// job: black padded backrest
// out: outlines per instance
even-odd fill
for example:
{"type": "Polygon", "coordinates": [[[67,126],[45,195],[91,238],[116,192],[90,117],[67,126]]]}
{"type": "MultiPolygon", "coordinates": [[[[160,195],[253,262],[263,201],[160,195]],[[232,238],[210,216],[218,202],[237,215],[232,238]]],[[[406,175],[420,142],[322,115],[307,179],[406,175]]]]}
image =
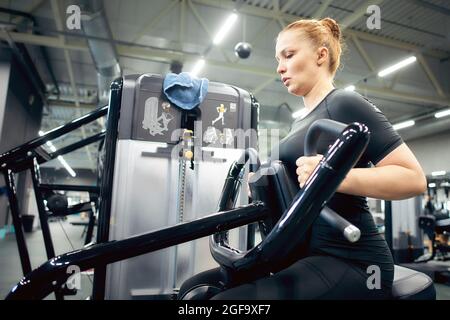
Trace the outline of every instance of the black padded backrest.
{"type": "Polygon", "coordinates": [[[286,167],[281,162],[277,161],[272,163],[271,165],[274,170],[274,175],[270,176],[272,184],[274,188],[276,198],[282,212],[284,212],[289,206],[292,200],[299,190],[299,186],[290,176],[287,171],[286,167]]]}
{"type": "MultiPolygon", "coordinates": [[[[299,183],[295,180],[296,176],[292,177],[288,172],[287,167],[280,161],[273,161],[270,165],[273,170],[273,174],[268,176],[272,190],[273,198],[272,210],[278,210],[271,215],[276,219],[275,224],[280,219],[282,214],[286,211],[297,193],[300,189],[299,183]]],[[[296,261],[306,256],[308,251],[307,241],[300,246],[289,256],[285,256],[284,263],[279,264],[278,268],[272,270],[272,272],[277,272],[289,266],[296,261]]],[[[310,238],[310,232],[308,231],[306,237],[310,238]]]]}
{"type": "Polygon", "coordinates": [[[271,212],[268,219],[261,223],[260,224],[260,229],[263,238],[267,235],[278,221],[283,213],[288,208],[294,197],[299,190],[299,186],[288,173],[287,169],[283,163],[279,161],[272,161],[274,162],[263,164],[259,169],[257,177],[250,184],[253,196],[253,201],[259,200],[264,202],[271,212]]]}

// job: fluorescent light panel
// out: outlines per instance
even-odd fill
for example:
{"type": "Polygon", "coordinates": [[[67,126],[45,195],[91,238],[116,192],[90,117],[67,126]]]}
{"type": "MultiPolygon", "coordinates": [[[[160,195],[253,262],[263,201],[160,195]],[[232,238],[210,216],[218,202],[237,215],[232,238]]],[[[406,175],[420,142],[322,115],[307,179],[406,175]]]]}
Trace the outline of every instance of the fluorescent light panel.
{"type": "Polygon", "coordinates": [[[410,127],[415,125],[415,121],[414,120],[411,120],[403,122],[393,125],[393,128],[396,130],[398,130],[410,127]]]}
{"type": "MultiPolygon", "coordinates": [[[[76,177],[76,173],[74,171],[60,154],[57,158],[64,167],[72,177],[76,177]]],[[[47,141],[46,144],[50,149],[53,153],[54,152],[57,150],[53,144],[49,141],[47,141]]],[[[41,137],[42,136],[45,134],[43,131],[39,131],[38,133],[41,137]]]]}
{"type": "Polygon", "coordinates": [[[442,111],[441,111],[434,114],[435,118],[441,118],[447,116],[449,116],[450,114],[450,109],[442,111]]]}
{"type": "Polygon", "coordinates": [[[349,91],[353,91],[357,88],[353,85],[350,85],[346,87],[345,86],[344,90],[349,91]]]}
{"type": "Polygon", "coordinates": [[[435,171],[431,173],[433,177],[434,176],[442,176],[446,174],[446,171],[435,171]]]}
{"type": "Polygon", "coordinates": [[[189,73],[194,77],[198,75],[203,68],[205,64],[205,60],[203,59],[199,59],[194,66],[191,72],[189,73]]]}
{"type": "Polygon", "coordinates": [[[381,70],[378,74],[379,77],[383,77],[396,71],[416,61],[417,60],[415,56],[413,56],[408,58],[407,58],[385,69],[381,70]]]}
{"type": "Polygon", "coordinates": [[[62,164],[72,177],[75,177],[76,175],[76,173],[74,171],[68,164],[62,156],[58,156],[57,158],[60,162],[62,164]]]}
{"type": "Polygon", "coordinates": [[[213,40],[213,44],[216,45],[220,43],[222,41],[236,21],[238,16],[237,15],[236,13],[232,13],[226,20],[225,22],[219,30],[213,40]]]}

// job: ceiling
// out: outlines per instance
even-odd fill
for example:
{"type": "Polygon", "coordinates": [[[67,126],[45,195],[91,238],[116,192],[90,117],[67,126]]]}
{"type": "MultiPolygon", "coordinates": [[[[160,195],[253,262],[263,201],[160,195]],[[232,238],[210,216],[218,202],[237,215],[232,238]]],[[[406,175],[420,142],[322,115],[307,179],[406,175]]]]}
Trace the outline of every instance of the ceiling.
{"type": "MultiPolygon", "coordinates": [[[[401,133],[406,140],[450,129],[450,120],[434,121],[433,112],[450,106],[450,2],[443,0],[373,0],[369,1],[339,0],[248,0],[244,1],[218,0],[109,0],[104,2],[104,12],[112,37],[99,39],[112,44],[123,74],[144,73],[168,73],[173,59],[183,62],[183,70],[188,72],[200,57],[205,54],[206,66],[199,75],[210,80],[232,84],[253,92],[261,104],[263,125],[270,126],[276,119],[282,128],[291,120],[289,108],[293,111],[303,108],[301,99],[288,94],[275,72],[274,45],[276,36],[283,26],[297,19],[328,16],[337,20],[343,28],[347,49],[342,59],[343,65],[336,78],[336,86],[341,87],[353,84],[358,92],[372,100],[393,123],[411,119],[419,120],[413,131],[406,129],[401,133]],[[232,30],[219,46],[211,46],[212,38],[222,22],[235,8],[240,16],[232,30]],[[377,71],[413,54],[418,58],[417,62],[383,79],[376,76],[377,71]],[[374,4],[380,7],[381,29],[370,30],[367,25],[368,18],[367,7],[374,4]],[[246,40],[253,48],[251,56],[244,60],[236,58],[233,48],[238,42],[246,40]],[[279,107],[288,104],[288,108],[279,107]]],[[[0,12],[0,25],[7,29],[0,30],[0,39],[10,38],[26,45],[49,93],[55,85],[38,45],[45,47],[50,65],[60,89],[59,97],[49,94],[49,100],[42,126],[44,131],[62,124],[97,107],[97,76],[96,67],[88,47],[86,37],[81,30],[70,30],[65,27],[66,7],[79,1],[69,0],[0,0],[0,7],[25,12],[34,17],[36,23],[33,27],[21,16],[0,12]]],[[[96,146],[66,156],[70,164],[79,168],[94,168],[96,164],[96,146]]],[[[97,123],[54,144],[63,145],[100,130],[102,123],[97,123]]]]}

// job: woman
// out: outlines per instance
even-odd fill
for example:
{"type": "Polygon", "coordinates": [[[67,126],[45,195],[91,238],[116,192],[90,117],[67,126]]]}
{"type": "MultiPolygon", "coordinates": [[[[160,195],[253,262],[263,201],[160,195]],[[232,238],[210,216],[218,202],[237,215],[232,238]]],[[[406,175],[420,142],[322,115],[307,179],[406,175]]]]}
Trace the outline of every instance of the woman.
{"type": "MultiPolygon", "coordinates": [[[[309,126],[317,119],[326,118],[345,123],[358,122],[366,124],[371,132],[371,138],[368,147],[355,167],[348,174],[329,203],[327,205],[361,229],[362,236],[357,243],[349,243],[324,221],[317,219],[312,227],[308,256],[270,277],[228,290],[218,295],[214,299],[237,299],[241,298],[256,299],[385,299],[390,297],[394,268],[392,257],[384,238],[377,230],[367,205],[366,197],[390,200],[402,199],[422,194],[426,188],[426,179],[418,162],[410,150],[377,107],[357,93],[334,88],[333,80],[340,61],[342,40],[339,25],[333,19],[327,18],[320,20],[302,20],[289,24],[278,36],[276,46],[277,71],[289,93],[303,98],[307,112],[293,123],[290,133],[279,143],[279,157],[298,178],[299,186],[303,186],[322,156],[303,157],[304,138],[309,126]],[[381,280],[380,286],[369,278],[376,269],[380,271],[381,280]]],[[[335,138],[325,136],[319,141],[318,152],[324,154],[335,138]]]]}

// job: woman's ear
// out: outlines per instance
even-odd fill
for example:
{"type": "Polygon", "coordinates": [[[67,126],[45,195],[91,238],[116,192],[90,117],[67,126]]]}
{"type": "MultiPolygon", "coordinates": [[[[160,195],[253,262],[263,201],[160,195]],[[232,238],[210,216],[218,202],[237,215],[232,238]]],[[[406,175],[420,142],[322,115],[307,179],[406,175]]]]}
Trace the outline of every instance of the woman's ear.
{"type": "Polygon", "coordinates": [[[328,49],[324,46],[317,48],[317,65],[320,66],[327,61],[328,55],[328,49]]]}

